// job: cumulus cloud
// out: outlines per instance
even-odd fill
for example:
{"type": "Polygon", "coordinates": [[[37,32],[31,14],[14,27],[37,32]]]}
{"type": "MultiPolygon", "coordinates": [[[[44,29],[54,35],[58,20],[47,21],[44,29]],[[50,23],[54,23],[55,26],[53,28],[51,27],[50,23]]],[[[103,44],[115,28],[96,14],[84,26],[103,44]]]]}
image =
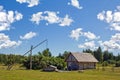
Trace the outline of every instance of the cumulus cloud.
{"type": "Polygon", "coordinates": [[[116,42],[120,42],[120,33],[117,33],[111,37],[111,40],[116,42]]]}
{"type": "Polygon", "coordinates": [[[28,7],[38,6],[37,5],[39,4],[39,0],[15,0],[21,4],[24,3],[28,3],[28,7]]]}
{"type": "Polygon", "coordinates": [[[110,41],[106,41],[102,42],[102,41],[99,42],[102,47],[106,50],[107,49],[112,49],[110,50],[116,49],[120,49],[120,44],[112,40],[108,40],[110,41]]]}
{"type": "Polygon", "coordinates": [[[76,29],[71,31],[70,37],[76,40],[77,40],[81,37],[79,36],[82,36],[90,40],[93,40],[101,38],[99,37],[101,36],[97,36],[93,33],[88,31],[89,32],[84,32],[83,33],[82,28],[78,28],[76,29]]]}
{"type": "Polygon", "coordinates": [[[117,6],[117,10],[119,10],[120,12],[120,6],[117,6]]]}
{"type": "Polygon", "coordinates": [[[26,33],[24,36],[20,36],[20,39],[25,39],[23,40],[27,39],[30,39],[36,36],[37,34],[34,32],[28,32],[30,33],[26,33]]]}
{"type": "Polygon", "coordinates": [[[39,24],[42,19],[43,21],[43,16],[42,15],[43,13],[42,12],[38,12],[38,13],[32,15],[32,18],[30,19],[31,21],[36,23],[38,25],[39,24]]]}
{"type": "Polygon", "coordinates": [[[78,45],[78,48],[82,48],[95,49],[96,48],[95,43],[94,41],[88,41],[90,42],[86,42],[82,44],[78,45]]]}
{"type": "Polygon", "coordinates": [[[110,25],[110,30],[120,31],[120,6],[117,6],[117,10],[113,11],[107,10],[109,11],[104,11],[100,12],[97,16],[98,19],[107,23],[110,25]]]}
{"type": "Polygon", "coordinates": [[[60,18],[56,15],[60,13],[58,12],[56,12],[46,11],[43,13],[47,15],[48,16],[44,16],[44,20],[46,20],[49,24],[58,23],[60,22],[60,18]]]}
{"type": "Polygon", "coordinates": [[[16,41],[18,42],[14,41],[11,41],[8,35],[3,34],[5,33],[0,33],[0,49],[4,48],[8,48],[18,46],[23,42],[20,41],[16,41]]]}
{"type": "Polygon", "coordinates": [[[3,6],[0,6],[0,11],[4,10],[3,9],[3,6]]]}
{"type": "Polygon", "coordinates": [[[70,37],[76,40],[78,40],[81,35],[83,34],[82,29],[83,28],[78,28],[76,29],[71,31],[70,37]]]}
{"type": "Polygon", "coordinates": [[[78,45],[78,48],[83,48],[92,49],[96,49],[97,48],[95,42],[97,40],[101,37],[99,36],[97,36],[93,33],[89,31],[88,32],[84,32],[82,28],[78,28],[76,29],[71,31],[70,36],[71,38],[77,40],[78,42],[79,38],[82,38],[85,42],[81,44],[78,45]]]}
{"type": "Polygon", "coordinates": [[[59,12],[47,11],[43,12],[39,12],[35,14],[32,15],[30,21],[31,21],[37,24],[38,26],[41,20],[42,21],[47,21],[46,25],[51,24],[56,24],[54,23],[59,24],[59,26],[70,26],[73,21],[71,18],[70,19],[68,15],[67,15],[63,18],[62,18],[58,16],[59,12]]]}
{"type": "Polygon", "coordinates": [[[68,2],[68,5],[71,5],[79,9],[82,9],[84,7],[81,7],[79,1],[77,0],[71,0],[71,2],[68,2]]]}
{"type": "Polygon", "coordinates": [[[58,25],[63,26],[70,26],[73,21],[74,20],[70,19],[68,15],[66,15],[65,18],[62,19],[60,24],[58,25]]]}
{"type": "MultiPolygon", "coordinates": [[[[101,38],[99,37],[94,38],[96,39],[89,38],[89,40],[88,40],[83,43],[78,45],[78,48],[83,48],[87,49],[85,48],[90,49],[96,49],[98,44],[100,46],[105,50],[109,50],[108,49],[112,51],[115,50],[120,50],[120,33],[115,33],[117,34],[112,35],[110,39],[105,41],[100,40],[99,42],[99,40],[97,41],[95,40],[101,38]]],[[[78,37],[83,36],[85,37],[84,33],[81,33],[83,34],[78,37]]],[[[82,31],[81,30],[81,32],[82,32],[82,31]]],[[[86,38],[87,38],[87,37],[86,36],[86,38]]]]}
{"type": "Polygon", "coordinates": [[[9,30],[10,29],[10,25],[16,21],[18,21],[22,19],[23,17],[24,16],[20,13],[16,11],[15,12],[13,11],[8,11],[8,12],[2,8],[4,7],[2,6],[0,6],[0,31],[9,30]]]}
{"type": "Polygon", "coordinates": [[[89,39],[92,40],[101,38],[100,37],[99,35],[98,38],[95,34],[88,31],[89,32],[84,32],[83,35],[89,39]]]}
{"type": "Polygon", "coordinates": [[[111,36],[110,40],[106,41],[99,41],[99,43],[105,50],[108,49],[112,49],[110,50],[116,49],[120,49],[120,33],[116,33],[115,35],[111,36]]]}

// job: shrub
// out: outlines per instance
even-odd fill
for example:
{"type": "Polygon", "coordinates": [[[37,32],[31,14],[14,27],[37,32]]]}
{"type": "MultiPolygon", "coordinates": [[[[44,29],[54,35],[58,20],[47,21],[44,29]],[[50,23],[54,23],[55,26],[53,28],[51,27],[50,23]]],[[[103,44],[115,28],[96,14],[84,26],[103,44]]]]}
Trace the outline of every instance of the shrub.
{"type": "Polygon", "coordinates": [[[117,61],[115,65],[116,67],[120,67],[120,61],[117,61]]]}
{"type": "Polygon", "coordinates": [[[102,66],[108,66],[108,62],[106,61],[105,60],[102,64],[102,66]]]}
{"type": "Polygon", "coordinates": [[[114,60],[108,60],[108,63],[111,64],[115,64],[117,62],[114,60]]]}

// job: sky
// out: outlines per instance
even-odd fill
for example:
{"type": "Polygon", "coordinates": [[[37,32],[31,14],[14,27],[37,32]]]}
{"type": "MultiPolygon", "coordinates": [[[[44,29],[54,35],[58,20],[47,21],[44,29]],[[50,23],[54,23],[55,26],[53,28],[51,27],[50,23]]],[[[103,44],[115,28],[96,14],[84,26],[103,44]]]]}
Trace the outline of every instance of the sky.
{"type": "Polygon", "coordinates": [[[47,39],[48,43],[47,47],[45,42],[32,51],[35,54],[40,51],[41,53],[44,49],[49,48],[53,56],[54,55],[59,55],[57,54],[62,53],[65,51],[78,52],[82,52],[83,49],[88,49],[95,50],[100,46],[103,50],[107,50],[114,53],[116,55],[120,50],[120,0],[91,0],[93,1],[87,0],[0,0],[0,53],[13,54],[23,54],[30,49],[31,45],[35,46],[36,45],[41,42],[47,39]]]}

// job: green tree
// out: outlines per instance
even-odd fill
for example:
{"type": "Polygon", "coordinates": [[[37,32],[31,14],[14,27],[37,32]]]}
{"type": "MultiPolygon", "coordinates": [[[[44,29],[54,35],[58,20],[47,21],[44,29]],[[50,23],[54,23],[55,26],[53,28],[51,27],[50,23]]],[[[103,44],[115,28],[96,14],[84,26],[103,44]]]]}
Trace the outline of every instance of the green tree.
{"type": "Polygon", "coordinates": [[[113,53],[109,53],[109,60],[113,60],[114,58],[114,57],[113,53]]]}
{"type": "Polygon", "coordinates": [[[93,55],[94,55],[94,51],[90,50],[91,49],[87,49],[82,51],[84,52],[82,53],[89,53],[93,55]]]}
{"type": "Polygon", "coordinates": [[[4,64],[9,67],[6,69],[9,70],[14,66],[12,65],[16,62],[15,59],[15,55],[11,54],[7,55],[6,56],[6,60],[4,64]]]}
{"type": "Polygon", "coordinates": [[[64,53],[63,54],[59,53],[59,56],[58,54],[57,58],[66,59],[70,52],[68,51],[64,51],[64,53]]]}
{"type": "Polygon", "coordinates": [[[104,51],[103,56],[103,61],[108,61],[109,59],[109,52],[108,51],[104,51]]]}
{"type": "Polygon", "coordinates": [[[119,52],[116,58],[117,61],[120,61],[120,55],[119,52]]]}
{"type": "Polygon", "coordinates": [[[96,59],[100,62],[103,62],[103,56],[101,47],[99,47],[95,52],[94,50],[94,55],[96,59]]]}
{"type": "Polygon", "coordinates": [[[89,49],[87,49],[82,51],[85,53],[93,53],[93,51],[89,49]]]}
{"type": "Polygon", "coordinates": [[[0,62],[2,65],[5,61],[5,54],[0,54],[0,62]]]}
{"type": "Polygon", "coordinates": [[[120,61],[117,61],[115,65],[116,67],[120,67],[120,61]]]}
{"type": "Polygon", "coordinates": [[[63,56],[63,59],[66,59],[68,56],[70,52],[69,51],[65,51],[62,56],[63,56]]]}
{"type": "Polygon", "coordinates": [[[59,55],[56,57],[59,58],[64,59],[64,57],[60,52],[59,55]]]}
{"type": "Polygon", "coordinates": [[[45,49],[42,53],[43,55],[47,57],[51,57],[52,56],[50,50],[49,52],[49,48],[45,49]]]}
{"type": "MultiPolygon", "coordinates": [[[[59,69],[64,69],[66,65],[65,61],[64,60],[64,59],[52,56],[51,56],[47,54],[51,52],[48,50],[44,50],[42,53],[40,52],[39,51],[37,55],[33,55],[32,58],[32,69],[41,69],[45,68],[50,65],[54,65],[55,66],[59,69]]],[[[27,67],[25,68],[28,69],[30,68],[30,62],[29,58],[28,58],[24,60],[23,65],[23,66],[27,67]]]]}

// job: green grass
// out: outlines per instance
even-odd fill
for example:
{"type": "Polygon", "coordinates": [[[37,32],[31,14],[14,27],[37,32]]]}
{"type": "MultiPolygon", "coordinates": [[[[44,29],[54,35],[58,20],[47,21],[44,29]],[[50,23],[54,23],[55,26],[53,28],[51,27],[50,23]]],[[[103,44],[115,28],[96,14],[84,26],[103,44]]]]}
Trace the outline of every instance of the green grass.
{"type": "Polygon", "coordinates": [[[99,70],[86,70],[82,73],[77,72],[79,71],[64,72],[42,72],[39,70],[12,70],[10,71],[3,69],[0,67],[1,68],[0,71],[0,80],[120,80],[120,68],[116,68],[113,73],[112,69],[111,71],[110,68],[105,69],[105,71],[99,70]]]}

